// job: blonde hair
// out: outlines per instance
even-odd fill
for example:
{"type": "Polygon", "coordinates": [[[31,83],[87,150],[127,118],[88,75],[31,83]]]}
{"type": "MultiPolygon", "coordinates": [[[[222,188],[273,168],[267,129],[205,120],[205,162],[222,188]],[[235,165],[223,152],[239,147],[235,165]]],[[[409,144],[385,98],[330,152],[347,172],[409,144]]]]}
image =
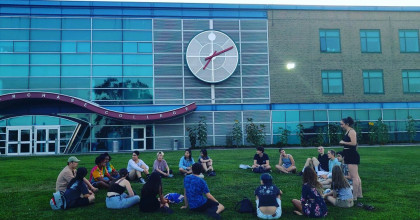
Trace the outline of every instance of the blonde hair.
{"type": "Polygon", "coordinates": [[[160,151],[158,153],[157,151],[157,156],[162,155],[162,158],[164,156],[164,152],[160,151]]]}

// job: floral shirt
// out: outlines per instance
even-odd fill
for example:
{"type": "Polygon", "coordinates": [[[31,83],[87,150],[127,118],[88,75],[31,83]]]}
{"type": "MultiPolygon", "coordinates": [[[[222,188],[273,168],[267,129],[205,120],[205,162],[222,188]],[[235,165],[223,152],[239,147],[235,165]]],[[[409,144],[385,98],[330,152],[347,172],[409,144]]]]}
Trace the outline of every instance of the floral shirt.
{"type": "Polygon", "coordinates": [[[325,217],[327,214],[327,207],[325,202],[322,196],[318,192],[315,188],[311,188],[306,182],[302,187],[302,194],[301,201],[303,214],[309,217],[319,218],[320,217],[325,217]]]}

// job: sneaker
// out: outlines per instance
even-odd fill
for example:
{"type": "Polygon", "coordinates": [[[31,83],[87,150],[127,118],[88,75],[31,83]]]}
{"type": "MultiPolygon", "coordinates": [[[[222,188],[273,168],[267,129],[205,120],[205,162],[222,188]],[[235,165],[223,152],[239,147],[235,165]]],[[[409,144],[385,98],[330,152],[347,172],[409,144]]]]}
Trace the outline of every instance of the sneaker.
{"type": "Polygon", "coordinates": [[[203,179],[204,179],[204,176],[201,172],[200,175],[197,176],[203,179]]]}
{"type": "Polygon", "coordinates": [[[173,174],[169,174],[168,177],[169,178],[173,178],[175,176],[173,174]]]}
{"type": "Polygon", "coordinates": [[[140,178],[139,181],[141,184],[145,184],[147,182],[142,178],[140,178]]]}
{"type": "Polygon", "coordinates": [[[298,173],[297,176],[302,176],[303,174],[302,170],[301,172],[298,173]]]}

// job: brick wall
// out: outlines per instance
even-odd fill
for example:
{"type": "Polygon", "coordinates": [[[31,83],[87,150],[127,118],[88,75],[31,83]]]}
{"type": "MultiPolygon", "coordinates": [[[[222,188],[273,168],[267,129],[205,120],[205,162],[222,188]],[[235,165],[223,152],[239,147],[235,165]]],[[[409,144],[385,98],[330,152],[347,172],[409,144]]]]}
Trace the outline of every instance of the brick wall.
{"type": "Polygon", "coordinates": [[[400,53],[398,29],[420,29],[420,12],[337,11],[272,10],[268,12],[269,46],[270,59],[271,103],[325,103],[348,102],[420,102],[420,93],[414,94],[403,94],[401,69],[420,69],[420,53],[400,53]],[[321,70],[328,70],[330,69],[341,69],[343,74],[343,88],[344,94],[322,94],[321,70]],[[382,69],[384,81],[384,94],[364,94],[362,73],[363,69],[382,69]],[[341,53],[320,53],[319,29],[340,29],[341,53]],[[381,36],[381,53],[361,53],[360,38],[360,29],[379,29],[381,36]],[[290,71],[286,69],[286,62],[296,62],[296,68],[290,71]]]}

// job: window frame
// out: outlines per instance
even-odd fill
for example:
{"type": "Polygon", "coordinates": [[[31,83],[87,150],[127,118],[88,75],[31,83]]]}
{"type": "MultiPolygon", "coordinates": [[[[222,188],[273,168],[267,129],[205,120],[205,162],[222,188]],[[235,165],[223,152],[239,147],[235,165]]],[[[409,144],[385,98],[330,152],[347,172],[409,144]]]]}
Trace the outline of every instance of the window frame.
{"type": "Polygon", "coordinates": [[[399,29],[398,32],[399,43],[400,49],[400,53],[420,53],[420,47],[419,34],[419,30],[417,29],[399,29]],[[405,33],[410,31],[415,32],[417,32],[417,51],[407,51],[407,46],[405,33]],[[405,50],[403,51],[402,52],[401,43],[402,37],[400,35],[401,32],[404,32],[404,45],[405,50]]]}
{"type": "Polygon", "coordinates": [[[339,69],[330,69],[326,70],[321,70],[321,81],[322,91],[323,95],[344,95],[344,90],[343,75],[343,71],[339,69]],[[336,92],[334,93],[330,92],[330,84],[329,79],[331,79],[328,74],[328,77],[326,79],[328,83],[328,93],[324,92],[324,82],[323,73],[332,73],[333,72],[340,72],[341,86],[341,93],[336,92]]]}
{"type": "Polygon", "coordinates": [[[381,36],[381,34],[380,29],[360,29],[359,31],[360,43],[361,49],[361,53],[382,53],[381,36]],[[368,37],[366,33],[366,36],[364,37],[361,36],[362,31],[363,32],[374,32],[372,31],[377,31],[379,34],[378,38],[377,38],[379,42],[379,51],[369,51],[368,46],[368,38],[374,38],[372,37],[368,37]],[[362,38],[364,39],[366,47],[366,51],[363,51],[362,44],[362,38]]]}
{"type": "Polygon", "coordinates": [[[320,51],[322,53],[340,53],[342,52],[341,43],[341,33],[340,29],[319,29],[319,33],[320,51]],[[328,46],[327,45],[327,41],[326,32],[331,32],[333,31],[338,31],[338,47],[339,45],[338,51],[329,51],[327,50],[328,46]],[[323,38],[325,38],[325,50],[322,49],[322,43],[321,43],[323,38]],[[321,36],[321,32],[324,32],[325,36],[323,37],[321,36]]]}
{"type": "MultiPolygon", "coordinates": [[[[383,74],[383,70],[379,69],[364,69],[363,71],[362,69],[363,86],[364,90],[364,94],[374,94],[372,95],[381,94],[385,94],[384,81],[383,74]],[[368,76],[368,78],[365,78],[364,73],[366,72],[370,75],[370,72],[380,72],[381,74],[382,86],[382,91],[384,92],[371,92],[370,86],[369,89],[369,92],[366,91],[365,84],[365,80],[368,80],[370,85],[370,82],[371,78],[372,77],[368,76]]],[[[379,78],[380,77],[375,77],[375,78],[379,78]]]]}
{"type": "MultiPolygon", "coordinates": [[[[420,91],[416,92],[411,92],[410,89],[410,81],[409,72],[419,72],[420,74],[420,69],[404,69],[401,71],[403,92],[405,94],[419,94],[420,92],[420,91]],[[404,85],[404,78],[407,78],[408,82],[407,83],[408,86],[407,91],[405,90],[404,85]],[[403,75],[405,71],[407,73],[407,77],[404,77],[403,75]]],[[[420,80],[420,75],[419,77],[415,77],[415,78],[419,78],[420,80]]]]}

